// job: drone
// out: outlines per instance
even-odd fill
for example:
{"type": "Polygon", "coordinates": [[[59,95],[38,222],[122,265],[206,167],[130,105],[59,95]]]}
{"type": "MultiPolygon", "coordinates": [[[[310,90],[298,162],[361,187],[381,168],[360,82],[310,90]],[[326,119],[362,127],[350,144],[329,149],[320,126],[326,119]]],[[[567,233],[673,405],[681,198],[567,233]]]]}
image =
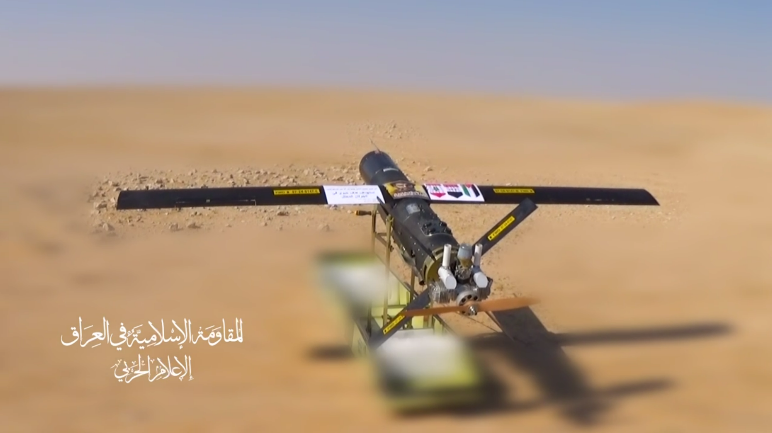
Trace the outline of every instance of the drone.
{"type": "Polygon", "coordinates": [[[539,302],[530,297],[490,298],[494,281],[483,269],[481,258],[542,205],[596,205],[659,206],[658,202],[646,189],[539,186],[480,185],[471,183],[416,183],[410,180],[389,155],[376,148],[360,159],[359,172],[364,185],[253,186],[246,187],[127,190],[120,191],[116,204],[118,210],[237,206],[295,206],[308,205],[373,206],[371,211],[356,210],[355,215],[371,216],[370,251],[359,253],[328,253],[319,258],[322,280],[345,319],[347,343],[356,355],[370,356],[384,390],[403,406],[412,406],[430,396],[476,398],[487,393],[485,374],[440,315],[455,312],[467,317],[485,313],[504,331],[496,317],[498,313],[528,307],[539,302]],[[487,205],[491,204],[516,206],[474,243],[459,243],[448,225],[434,212],[433,205],[487,205]],[[410,268],[410,282],[401,279],[391,265],[392,251],[410,268]],[[386,247],[385,259],[375,254],[376,241],[386,247]],[[386,232],[378,232],[378,219],[385,225],[386,232]]]}

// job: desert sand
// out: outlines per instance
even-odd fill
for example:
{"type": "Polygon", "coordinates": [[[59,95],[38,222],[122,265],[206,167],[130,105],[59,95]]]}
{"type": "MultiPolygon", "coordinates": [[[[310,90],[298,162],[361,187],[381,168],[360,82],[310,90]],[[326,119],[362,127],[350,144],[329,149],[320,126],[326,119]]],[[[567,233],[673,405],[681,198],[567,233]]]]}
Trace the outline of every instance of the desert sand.
{"type": "MultiPolygon", "coordinates": [[[[6,432],[146,432],[377,431],[492,431],[763,432],[772,430],[772,264],[772,108],[701,102],[622,103],[342,91],[239,89],[9,89],[0,91],[0,319],[4,329],[0,354],[0,430],[6,432]],[[371,139],[416,180],[489,184],[639,187],[648,189],[661,202],[661,207],[543,206],[485,257],[484,266],[496,282],[493,296],[526,295],[543,299],[533,310],[586,389],[603,397],[606,405],[587,425],[552,402],[559,393],[544,379],[561,374],[522,365],[510,350],[489,352],[497,374],[509,385],[511,407],[490,413],[425,415],[407,419],[391,416],[374,390],[363,365],[347,358],[331,359],[314,355],[343,343],[341,330],[320,300],[310,272],[314,253],[327,248],[367,248],[368,221],[341,208],[311,207],[116,212],[113,201],[121,188],[338,183],[358,183],[358,159],[372,148],[371,139]],[[141,324],[191,320],[195,329],[243,319],[243,342],[133,348],[64,346],[81,316],[88,335],[108,319],[112,330],[141,324]],[[190,356],[193,380],[117,381],[111,365],[139,356],[190,356]]],[[[510,209],[506,206],[435,206],[460,240],[473,241],[510,209]]],[[[476,323],[456,316],[447,318],[454,327],[469,335],[491,332],[482,318],[476,323]]]]}

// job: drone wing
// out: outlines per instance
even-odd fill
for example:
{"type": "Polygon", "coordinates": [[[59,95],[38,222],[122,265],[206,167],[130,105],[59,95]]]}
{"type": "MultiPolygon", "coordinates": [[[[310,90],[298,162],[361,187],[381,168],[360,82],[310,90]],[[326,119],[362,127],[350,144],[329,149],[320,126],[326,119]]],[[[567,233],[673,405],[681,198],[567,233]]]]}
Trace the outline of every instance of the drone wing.
{"type": "Polygon", "coordinates": [[[312,185],[308,186],[279,187],[275,186],[177,189],[142,190],[128,190],[120,192],[116,204],[117,210],[230,206],[270,206],[293,205],[356,205],[377,204],[383,201],[385,195],[381,187],[376,185],[312,185]]]}
{"type": "Polygon", "coordinates": [[[467,184],[436,184],[424,184],[425,189],[433,202],[442,203],[463,203],[470,204],[479,203],[496,204],[518,204],[527,198],[536,204],[571,205],[632,205],[659,206],[658,202],[646,189],[618,188],[571,187],[536,186],[502,186],[467,184]]]}

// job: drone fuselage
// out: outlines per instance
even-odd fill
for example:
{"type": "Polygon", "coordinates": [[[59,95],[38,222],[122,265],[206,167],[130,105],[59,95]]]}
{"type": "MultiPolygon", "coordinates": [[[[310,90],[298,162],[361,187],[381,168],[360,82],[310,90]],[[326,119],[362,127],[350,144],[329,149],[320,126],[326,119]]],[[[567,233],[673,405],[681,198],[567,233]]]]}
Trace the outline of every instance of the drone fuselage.
{"type": "MultiPolygon", "coordinates": [[[[451,257],[455,257],[458,249],[459,243],[448,226],[432,209],[428,200],[421,197],[412,197],[407,196],[388,204],[378,205],[378,213],[385,223],[388,217],[392,216],[392,236],[400,251],[403,260],[415,269],[422,284],[439,279],[438,272],[443,260],[445,245],[451,245],[451,257]]],[[[373,185],[383,185],[396,182],[413,185],[405,174],[387,154],[379,151],[372,151],[362,158],[359,168],[361,177],[365,183],[373,185]]]]}

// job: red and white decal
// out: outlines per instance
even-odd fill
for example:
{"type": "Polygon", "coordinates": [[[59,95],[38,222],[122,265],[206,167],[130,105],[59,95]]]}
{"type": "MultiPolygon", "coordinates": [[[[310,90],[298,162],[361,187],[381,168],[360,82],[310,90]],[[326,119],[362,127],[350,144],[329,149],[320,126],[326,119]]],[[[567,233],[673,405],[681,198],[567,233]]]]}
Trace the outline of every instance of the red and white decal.
{"type": "Polygon", "coordinates": [[[446,195],[445,191],[441,184],[425,184],[424,186],[430,196],[434,199],[440,199],[446,195]]]}
{"type": "Polygon", "coordinates": [[[484,199],[478,187],[474,184],[456,184],[432,183],[430,184],[424,184],[424,186],[433,201],[445,201],[452,202],[456,201],[467,202],[484,202],[484,199]]]}

